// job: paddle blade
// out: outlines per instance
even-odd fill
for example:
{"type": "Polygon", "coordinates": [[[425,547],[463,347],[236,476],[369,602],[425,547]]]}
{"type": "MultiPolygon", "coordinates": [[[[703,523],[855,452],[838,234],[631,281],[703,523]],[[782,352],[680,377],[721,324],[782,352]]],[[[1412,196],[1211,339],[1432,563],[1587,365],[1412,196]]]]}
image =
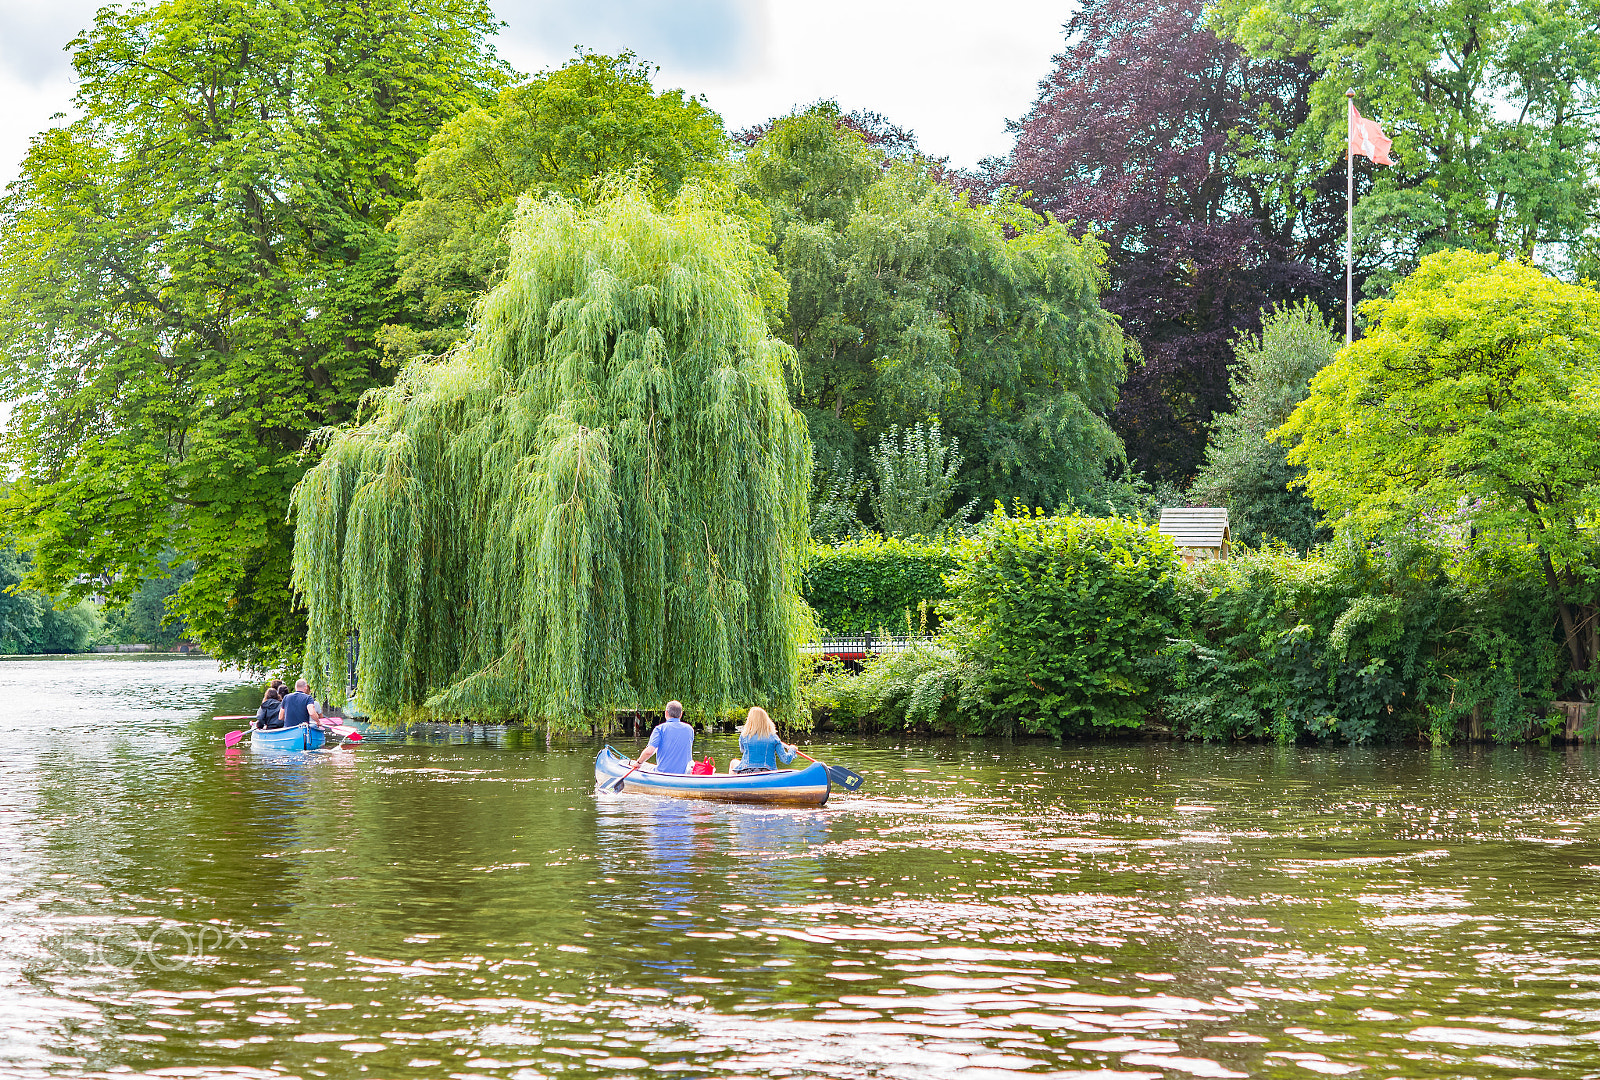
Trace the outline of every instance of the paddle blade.
{"type": "Polygon", "coordinates": [[[830,764],[827,768],[830,782],[839,786],[850,793],[858,790],[864,782],[864,777],[846,768],[830,764]]]}
{"type": "Polygon", "coordinates": [[[243,730],[236,730],[225,734],[225,747],[231,748],[237,745],[240,741],[245,733],[243,730]]]}

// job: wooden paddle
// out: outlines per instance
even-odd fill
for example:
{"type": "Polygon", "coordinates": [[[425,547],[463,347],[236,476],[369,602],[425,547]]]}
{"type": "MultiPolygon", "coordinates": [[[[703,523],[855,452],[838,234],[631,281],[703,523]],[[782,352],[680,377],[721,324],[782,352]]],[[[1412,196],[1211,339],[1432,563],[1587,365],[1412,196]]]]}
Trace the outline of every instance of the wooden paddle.
{"type": "MultiPolygon", "coordinates": [[[[825,765],[830,781],[850,792],[858,790],[864,782],[864,777],[842,766],[825,765]]],[[[818,763],[816,759],[811,757],[796,747],[795,752],[800,756],[814,763],[818,763]]]]}

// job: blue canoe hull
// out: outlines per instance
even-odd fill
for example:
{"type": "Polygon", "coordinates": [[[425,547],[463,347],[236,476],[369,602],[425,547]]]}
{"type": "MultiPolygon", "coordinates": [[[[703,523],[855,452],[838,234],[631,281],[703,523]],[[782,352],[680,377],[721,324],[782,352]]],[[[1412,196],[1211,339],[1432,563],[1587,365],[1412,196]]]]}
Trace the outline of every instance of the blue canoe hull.
{"type": "MultiPolygon", "coordinates": [[[[623,791],[672,797],[768,805],[820,807],[827,803],[830,787],[826,766],[819,763],[800,769],[748,774],[683,775],[636,771],[623,780],[623,791]]],[[[631,768],[630,760],[607,745],[597,757],[595,767],[596,785],[622,778],[631,768]]]]}
{"type": "Polygon", "coordinates": [[[326,732],[306,724],[289,728],[251,730],[251,749],[261,750],[284,751],[313,750],[321,748],[325,744],[326,732]]]}

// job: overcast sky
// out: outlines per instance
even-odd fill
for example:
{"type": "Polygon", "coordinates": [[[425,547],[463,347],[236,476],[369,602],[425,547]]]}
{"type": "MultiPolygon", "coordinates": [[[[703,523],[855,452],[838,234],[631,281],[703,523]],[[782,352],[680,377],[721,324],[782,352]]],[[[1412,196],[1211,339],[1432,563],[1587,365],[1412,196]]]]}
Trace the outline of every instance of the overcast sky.
{"type": "MultiPolygon", "coordinates": [[[[1004,122],[1024,114],[1062,41],[1062,25],[1071,13],[1071,0],[1011,0],[990,8],[942,0],[544,0],[493,0],[504,23],[498,50],[513,66],[528,73],[565,62],[577,44],[606,53],[628,48],[660,66],[657,88],[677,87],[702,95],[735,131],[824,96],[837,98],[845,109],[872,109],[916,133],[924,150],[965,167],[1010,149],[1004,122]]],[[[14,178],[31,135],[49,125],[52,114],[70,110],[73,85],[64,46],[107,0],[0,0],[0,185],[14,178]]]]}

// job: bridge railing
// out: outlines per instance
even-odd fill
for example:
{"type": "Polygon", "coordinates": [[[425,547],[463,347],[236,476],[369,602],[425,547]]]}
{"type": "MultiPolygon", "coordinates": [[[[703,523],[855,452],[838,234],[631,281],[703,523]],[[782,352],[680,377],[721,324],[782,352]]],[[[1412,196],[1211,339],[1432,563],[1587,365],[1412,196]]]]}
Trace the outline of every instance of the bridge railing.
{"type": "Polygon", "coordinates": [[[870,656],[906,650],[914,645],[919,638],[865,634],[861,635],[829,635],[817,641],[801,644],[800,651],[804,653],[819,654],[845,659],[864,659],[870,656]]]}

